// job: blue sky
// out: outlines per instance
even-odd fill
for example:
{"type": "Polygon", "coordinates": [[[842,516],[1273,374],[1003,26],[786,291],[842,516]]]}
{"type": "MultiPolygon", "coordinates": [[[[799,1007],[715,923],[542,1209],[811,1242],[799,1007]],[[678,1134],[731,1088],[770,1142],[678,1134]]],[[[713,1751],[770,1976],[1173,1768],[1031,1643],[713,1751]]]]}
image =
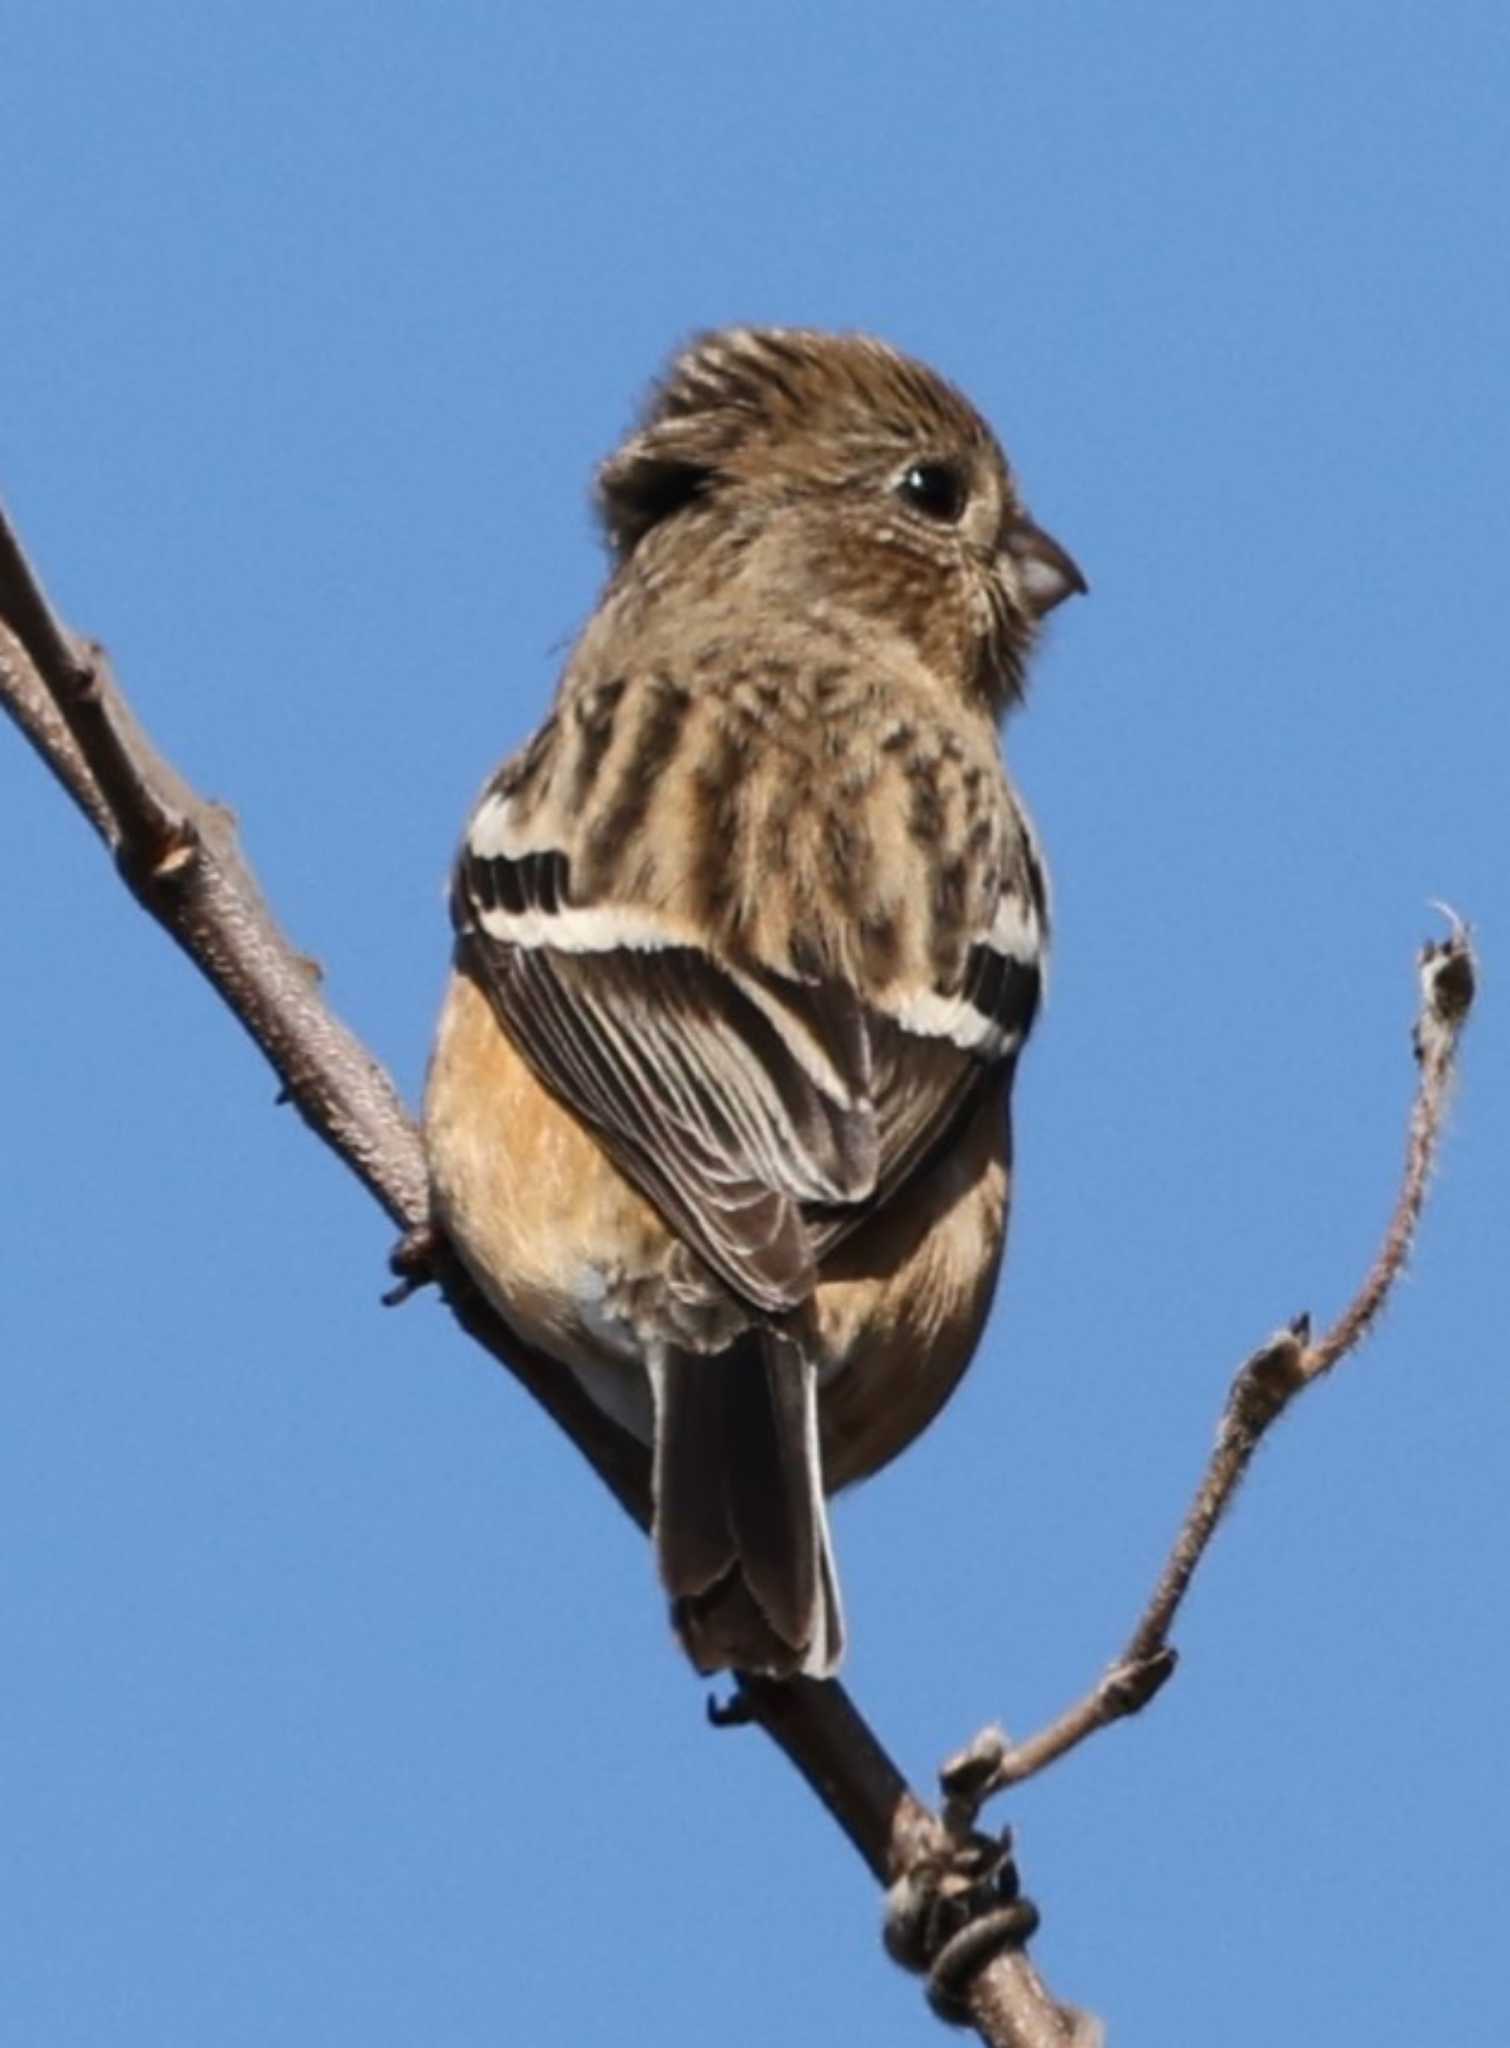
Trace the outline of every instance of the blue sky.
{"type": "MultiPolygon", "coordinates": [[[[1284,1317],[1334,1311],[1369,1257],[1392,1193],[1411,1072],[1412,955],[1443,896],[1478,923],[1488,981],[1419,1255],[1377,1341],[1277,1433],[1179,1626],[1180,1676],[1143,1722],[1110,1733],[1010,1803],[1053,1986],[1110,2017],[1118,2048],[1309,2041],[1500,2043],[1510,1446],[1504,1383],[1509,1100],[1498,984],[1510,905],[1506,558],[1510,25],[1498,4],[1011,5],[582,4],[211,8],[21,0],[7,11],[0,150],[5,287],[0,485],[72,622],[106,638],[142,715],[189,775],[237,811],[251,857],[338,1006],[417,1094],[445,962],[443,874],[482,776],[537,721],[600,572],[585,486],[665,351],[696,326],[743,317],[870,328],[937,362],[995,419],[1039,515],[1085,565],[1093,595],[1060,613],[1009,751],[1055,869],[1059,934],[1051,1004],[1020,1079],[1020,1194],[1006,1285],[976,1371],[928,1439],[837,1513],[857,1698],[917,1779],[990,1716],[1025,1731],[1081,1687],[1126,1634],[1205,1450],[1230,1369],[1284,1317]]],[[[570,1449],[429,1301],[382,1311],[387,1229],[355,1183],[309,1142],[231,1021],[115,885],[92,840],[18,742],[0,732],[7,1003],[1,1426],[0,1971],[15,2039],[50,2044],[533,2042],[678,2043],[937,2039],[919,1996],[879,1955],[877,1902],[850,1850],[760,1737],[713,1733],[663,1626],[644,1549],[570,1449]]]]}

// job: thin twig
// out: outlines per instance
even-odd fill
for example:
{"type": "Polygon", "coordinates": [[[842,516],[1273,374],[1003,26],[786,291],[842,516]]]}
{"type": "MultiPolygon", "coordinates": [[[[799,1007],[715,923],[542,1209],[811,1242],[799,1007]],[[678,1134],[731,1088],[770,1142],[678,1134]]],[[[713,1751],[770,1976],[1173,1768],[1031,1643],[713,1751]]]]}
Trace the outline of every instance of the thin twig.
{"type": "MultiPolygon", "coordinates": [[[[77,640],[53,612],[12,527],[0,511],[0,702],[112,852],[132,892],[209,979],[274,1066],[282,1091],[315,1133],[355,1172],[406,1236],[409,1276],[428,1235],[427,1177],[420,1139],[385,1071],[325,1002],[316,973],[277,925],[237,844],[233,821],[223,809],[200,798],[153,746],[127,707],[101,650],[77,640]]],[[[743,1717],[762,1726],[793,1762],[881,1884],[893,1883],[922,1862],[948,1860],[950,1834],[918,1799],[842,1688],[837,1683],[778,1685],[751,1679],[742,1683],[743,1717]]],[[[649,1474],[646,1450],[602,1414],[569,1374],[523,1343],[479,1296],[444,1247],[431,1247],[428,1268],[460,1324],[520,1381],[575,1442],[627,1512],[644,1527],[649,1520],[649,1474]]],[[[965,2016],[989,2048],[1084,2048],[1095,2039],[1094,2023],[1053,2001],[1018,1943],[997,1948],[970,1977],[965,2016]]]]}
{"type": "Polygon", "coordinates": [[[1441,906],[1451,925],[1447,939],[1426,943],[1419,957],[1421,1001],[1413,1039],[1419,1070],[1419,1083],[1409,1125],[1404,1178],[1379,1254],[1355,1297],[1331,1328],[1305,1354],[1302,1368],[1306,1383],[1323,1377],[1369,1334],[1409,1256],[1442,1135],[1462,1029],[1471,1009],[1476,987],[1476,965],[1469,929],[1455,913],[1441,906]]]}
{"type": "Polygon", "coordinates": [[[973,1824],[982,1802],[996,1792],[1032,1777],[1100,1729],[1145,1707],[1173,1672],[1177,1654],[1167,1639],[1186,1592],[1265,1435],[1298,1394],[1329,1372],[1369,1335],[1407,1262],[1441,1140],[1461,1035],[1473,1001],[1476,969],[1468,928],[1451,911],[1449,936],[1425,945],[1419,957],[1420,1003],[1413,1036],[1419,1081],[1410,1113],[1403,1176],[1382,1244],[1359,1289],[1330,1328],[1312,1343],[1304,1315],[1279,1332],[1246,1361],[1232,1383],[1211,1457],[1151,1597],[1122,1654],[1088,1693],[1031,1737],[1013,1744],[999,1726],[985,1728],[941,1770],[947,1813],[958,1824],[973,1824]]]}

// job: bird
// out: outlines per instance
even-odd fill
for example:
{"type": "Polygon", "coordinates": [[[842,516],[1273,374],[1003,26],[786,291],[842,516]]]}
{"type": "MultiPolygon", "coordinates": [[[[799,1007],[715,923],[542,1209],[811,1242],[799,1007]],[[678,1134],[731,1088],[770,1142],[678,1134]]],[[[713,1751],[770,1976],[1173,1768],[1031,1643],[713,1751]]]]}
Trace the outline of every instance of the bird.
{"type": "Polygon", "coordinates": [[[826,1497],[886,1465],[930,1423],[977,1349],[1001,1263],[1012,1177],[1009,1096],[1040,1003],[1051,919],[1043,854],[999,750],[1043,617],[1086,583],[1070,554],[1029,517],[995,434],[959,389],[921,362],[868,335],[748,325],[701,333],[674,356],[595,484],[609,575],[541,727],[489,779],[471,814],[452,875],[454,958],[425,1088],[424,1131],[436,1224],[503,1321],[578,1378],[600,1409],[651,1447],[654,1552],[674,1631],[699,1672],[830,1677],[846,1645],[826,1497]]]}

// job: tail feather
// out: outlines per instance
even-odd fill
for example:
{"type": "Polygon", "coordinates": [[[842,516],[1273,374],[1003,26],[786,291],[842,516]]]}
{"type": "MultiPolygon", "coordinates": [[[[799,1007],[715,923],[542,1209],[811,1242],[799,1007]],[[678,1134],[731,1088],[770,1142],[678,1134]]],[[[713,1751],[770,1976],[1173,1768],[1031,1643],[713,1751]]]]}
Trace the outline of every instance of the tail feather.
{"type": "Polygon", "coordinates": [[[674,1625],[694,1663],[705,1673],[733,1667],[779,1677],[832,1674],[843,1652],[843,1623],[827,1526],[818,1443],[815,1373],[795,1341],[771,1330],[749,1331],[725,1352],[709,1357],[668,1348],[652,1369],[656,1408],[656,1542],[661,1578],[671,1598],[674,1625]]]}
{"type": "Polygon", "coordinates": [[[812,1633],[818,1595],[823,1514],[821,1476],[816,1478],[809,1422],[816,1428],[814,1376],[805,1366],[797,1347],[779,1336],[764,1336],[756,1341],[761,1356],[724,1371],[724,1421],[727,1449],[723,1489],[734,1550],[753,1596],[779,1636],[791,1643],[805,1642],[812,1633]]]}
{"type": "Polygon", "coordinates": [[[655,1540],[663,1583],[673,1598],[696,1598],[711,1592],[730,1571],[734,1553],[727,1503],[717,1477],[725,1455],[725,1358],[671,1353],[653,1362],[655,1540]]]}

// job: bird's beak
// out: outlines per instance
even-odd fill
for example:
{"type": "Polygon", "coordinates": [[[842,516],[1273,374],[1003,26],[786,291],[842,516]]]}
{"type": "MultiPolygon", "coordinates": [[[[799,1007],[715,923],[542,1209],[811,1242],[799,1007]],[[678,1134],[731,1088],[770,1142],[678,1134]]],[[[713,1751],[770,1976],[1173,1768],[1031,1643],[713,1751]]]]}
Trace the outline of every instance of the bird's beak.
{"type": "Polygon", "coordinates": [[[1023,595],[1035,616],[1041,617],[1071,595],[1087,593],[1088,584],[1073,558],[1054,538],[1025,518],[1018,520],[1008,529],[1004,547],[1016,566],[1023,595]]]}

